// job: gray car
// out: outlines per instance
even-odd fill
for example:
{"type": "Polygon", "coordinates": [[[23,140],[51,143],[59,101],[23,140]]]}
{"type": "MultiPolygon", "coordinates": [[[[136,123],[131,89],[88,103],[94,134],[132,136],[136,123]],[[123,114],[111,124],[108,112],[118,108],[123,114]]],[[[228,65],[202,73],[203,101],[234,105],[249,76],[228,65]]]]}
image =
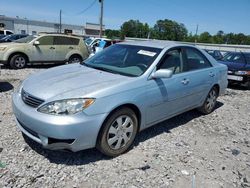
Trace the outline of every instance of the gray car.
{"type": "Polygon", "coordinates": [[[24,81],[13,95],[13,108],[17,125],[25,135],[49,149],[67,149],[75,151],[96,147],[104,154],[110,156],[116,156],[127,151],[132,144],[138,132],[153,125],[189,110],[197,108],[204,114],[211,113],[215,107],[217,97],[225,92],[227,85],[227,66],[218,63],[207,53],[195,47],[167,41],[142,41],[138,42],[125,42],[113,45],[81,63],[68,65],[52,68],[31,76],[24,81]]]}

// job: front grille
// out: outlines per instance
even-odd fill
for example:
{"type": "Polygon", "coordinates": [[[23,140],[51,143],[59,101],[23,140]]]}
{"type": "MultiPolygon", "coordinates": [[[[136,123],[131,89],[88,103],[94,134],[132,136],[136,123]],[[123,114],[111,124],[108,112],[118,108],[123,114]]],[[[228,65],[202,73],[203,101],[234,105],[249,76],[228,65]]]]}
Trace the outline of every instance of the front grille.
{"type": "Polygon", "coordinates": [[[42,104],[44,101],[44,100],[37,98],[31,95],[22,89],[21,94],[22,99],[24,103],[30,106],[35,108],[42,104]]]}

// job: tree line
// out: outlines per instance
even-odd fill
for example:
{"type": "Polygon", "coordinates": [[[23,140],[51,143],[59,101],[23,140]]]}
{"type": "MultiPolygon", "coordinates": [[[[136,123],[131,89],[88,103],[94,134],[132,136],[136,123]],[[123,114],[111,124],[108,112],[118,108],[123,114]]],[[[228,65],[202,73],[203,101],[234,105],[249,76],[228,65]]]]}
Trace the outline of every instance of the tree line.
{"type": "Polygon", "coordinates": [[[105,35],[109,38],[113,38],[111,39],[117,38],[124,39],[125,37],[144,38],[164,40],[182,41],[189,42],[207,43],[224,44],[250,45],[250,35],[246,35],[242,33],[234,34],[236,33],[225,33],[220,30],[214,35],[212,35],[208,32],[203,32],[198,35],[191,33],[189,33],[184,24],[168,19],[158,20],[152,28],[147,23],[143,23],[138,20],[131,20],[124,22],[119,30],[115,30],[107,29],[105,31],[105,35]]]}

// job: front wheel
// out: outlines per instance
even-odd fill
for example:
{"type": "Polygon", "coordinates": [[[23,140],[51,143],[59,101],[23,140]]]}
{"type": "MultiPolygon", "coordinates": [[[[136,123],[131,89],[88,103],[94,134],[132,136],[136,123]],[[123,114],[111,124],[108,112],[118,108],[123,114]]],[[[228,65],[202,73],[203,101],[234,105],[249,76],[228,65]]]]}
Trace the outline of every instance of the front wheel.
{"type": "Polygon", "coordinates": [[[216,105],[218,96],[218,89],[215,87],[213,87],[209,92],[206,98],[204,103],[203,104],[200,108],[198,108],[199,111],[204,114],[208,114],[212,112],[214,109],[216,105]]]}
{"type": "Polygon", "coordinates": [[[16,69],[21,69],[25,67],[27,63],[27,59],[24,57],[25,56],[21,54],[18,54],[14,55],[12,58],[11,56],[10,63],[11,68],[16,69]]]}
{"type": "Polygon", "coordinates": [[[101,151],[104,154],[108,156],[114,157],[119,155],[127,151],[132,144],[135,138],[138,128],[138,121],[136,115],[132,109],[128,108],[123,108],[118,110],[117,110],[112,114],[111,115],[104,124],[99,135],[97,143],[97,149],[101,151]]]}

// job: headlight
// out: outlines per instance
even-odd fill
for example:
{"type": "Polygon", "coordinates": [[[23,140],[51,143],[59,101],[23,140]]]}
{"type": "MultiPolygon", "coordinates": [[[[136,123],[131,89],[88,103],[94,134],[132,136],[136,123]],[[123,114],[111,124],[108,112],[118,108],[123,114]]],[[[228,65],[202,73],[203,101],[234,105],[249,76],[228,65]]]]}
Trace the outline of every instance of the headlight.
{"type": "Polygon", "coordinates": [[[250,71],[236,71],[235,74],[238,75],[250,75],[250,71]]]}
{"type": "Polygon", "coordinates": [[[0,51],[4,51],[6,48],[7,47],[0,47],[0,51]]]}
{"type": "Polygon", "coordinates": [[[94,103],[94,99],[90,98],[86,99],[70,99],[55,101],[48,103],[39,108],[38,111],[43,113],[55,115],[70,115],[75,114],[90,106],[90,105],[94,103]]]}

